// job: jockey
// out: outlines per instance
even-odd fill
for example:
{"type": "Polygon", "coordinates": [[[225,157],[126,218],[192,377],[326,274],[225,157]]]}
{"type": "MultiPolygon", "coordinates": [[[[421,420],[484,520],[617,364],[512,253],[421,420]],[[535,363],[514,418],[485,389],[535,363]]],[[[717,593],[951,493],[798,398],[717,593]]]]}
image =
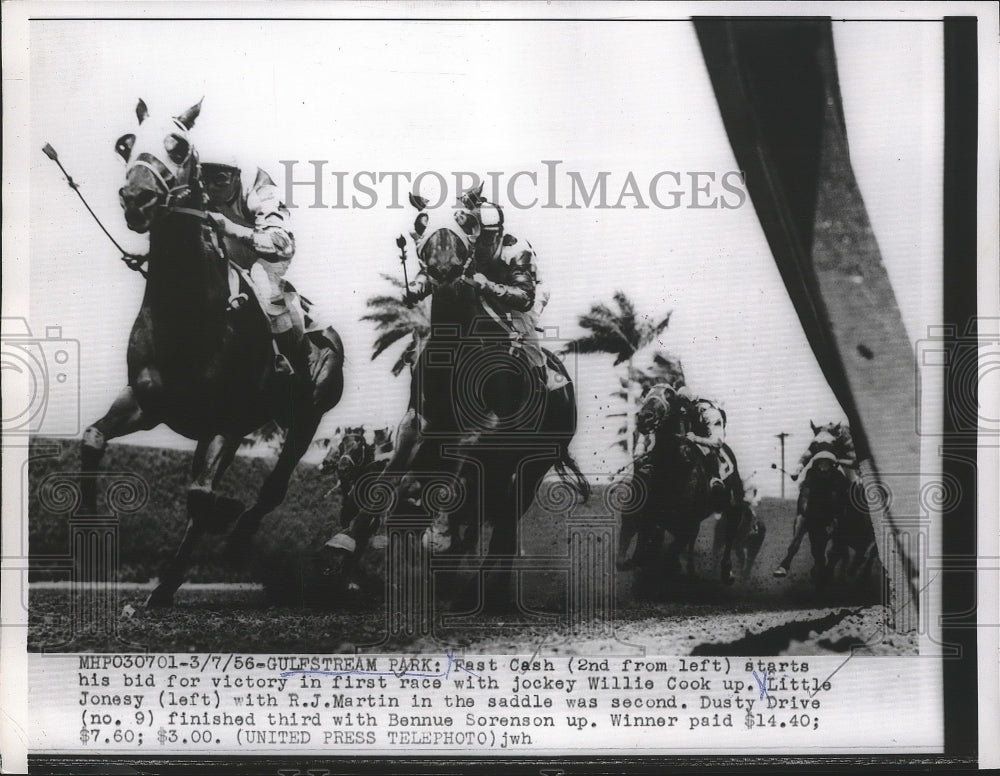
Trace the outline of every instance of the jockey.
{"type": "MultiPolygon", "coordinates": [[[[844,473],[849,483],[858,481],[856,452],[848,423],[841,422],[822,426],[816,426],[810,422],[814,436],[809,445],[800,458],[795,469],[788,475],[795,482],[813,462],[825,459],[836,463],[844,473]]],[[[791,563],[798,551],[806,532],[805,517],[802,513],[801,494],[793,524],[793,537],[784,558],[772,573],[775,578],[782,578],[788,575],[791,563]]]]}
{"type": "Polygon", "coordinates": [[[290,230],[288,210],[280,200],[277,187],[266,171],[258,168],[251,175],[241,168],[234,155],[224,153],[212,156],[202,156],[201,181],[207,196],[210,217],[221,236],[227,258],[249,272],[270,322],[276,353],[275,370],[280,374],[291,374],[292,368],[288,356],[295,353],[297,342],[293,326],[293,319],[285,297],[282,279],[295,253],[294,237],[290,230]]]}
{"type": "MultiPolygon", "coordinates": [[[[546,359],[538,339],[539,319],[549,299],[548,293],[536,293],[539,282],[535,254],[531,244],[505,231],[503,210],[470,191],[464,201],[470,209],[457,211],[456,218],[461,225],[470,217],[478,222],[473,229],[473,258],[464,281],[478,290],[485,313],[511,334],[516,350],[522,355],[544,386],[546,378],[546,359]]],[[[422,271],[407,294],[407,304],[413,304],[431,294],[431,284],[422,271]]]]}
{"type": "Polygon", "coordinates": [[[851,481],[855,480],[854,473],[857,462],[857,457],[849,425],[843,422],[821,427],[813,426],[814,436],[809,445],[800,458],[796,467],[789,475],[792,481],[796,481],[802,473],[820,453],[826,453],[825,457],[834,458],[851,481]]]}
{"type": "Polygon", "coordinates": [[[724,410],[711,400],[694,396],[690,389],[685,386],[678,391],[679,395],[687,399],[695,411],[692,430],[687,432],[686,438],[697,446],[703,455],[710,478],[710,487],[713,500],[725,498],[725,487],[720,474],[720,454],[725,443],[726,415],[724,410]]]}

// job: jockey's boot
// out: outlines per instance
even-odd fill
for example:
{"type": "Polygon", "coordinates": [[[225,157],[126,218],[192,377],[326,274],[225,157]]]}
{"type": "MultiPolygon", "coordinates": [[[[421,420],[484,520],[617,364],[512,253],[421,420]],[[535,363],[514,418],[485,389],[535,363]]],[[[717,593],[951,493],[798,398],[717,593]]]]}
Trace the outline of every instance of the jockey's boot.
{"type": "Polygon", "coordinates": [[[728,504],[728,493],[725,485],[719,474],[719,461],[716,454],[710,454],[706,458],[708,473],[710,478],[709,483],[709,498],[710,504],[716,511],[722,511],[728,504]]]}
{"type": "Polygon", "coordinates": [[[275,349],[275,374],[282,376],[290,376],[294,374],[291,357],[295,354],[297,343],[294,330],[289,330],[284,332],[274,333],[273,338],[275,349]]]}
{"type": "Polygon", "coordinates": [[[722,480],[717,477],[713,477],[710,482],[710,494],[713,505],[725,505],[727,498],[727,494],[725,486],[722,480]]]}

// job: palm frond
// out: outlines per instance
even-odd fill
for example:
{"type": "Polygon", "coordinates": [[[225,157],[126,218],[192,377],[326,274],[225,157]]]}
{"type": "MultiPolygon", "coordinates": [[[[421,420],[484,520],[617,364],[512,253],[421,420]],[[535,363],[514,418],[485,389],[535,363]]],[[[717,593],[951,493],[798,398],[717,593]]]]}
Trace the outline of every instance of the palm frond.
{"type": "Polygon", "coordinates": [[[405,290],[405,286],[401,277],[386,273],[379,273],[381,277],[395,287],[401,290],[405,290]]]}
{"type": "Polygon", "coordinates": [[[669,325],[670,320],[672,315],[672,311],[666,314],[666,316],[653,327],[653,331],[656,336],[660,335],[669,325]]]}
{"type": "Polygon", "coordinates": [[[621,340],[617,337],[609,336],[603,333],[595,333],[577,338],[567,343],[566,350],[580,354],[605,353],[618,354],[621,349],[621,340]]]}
{"type": "Polygon", "coordinates": [[[617,318],[619,327],[622,332],[624,338],[634,350],[641,346],[640,337],[641,326],[637,319],[634,305],[623,291],[619,290],[612,295],[621,312],[617,318]]]}
{"type": "Polygon", "coordinates": [[[635,308],[632,302],[622,290],[616,290],[613,294],[613,299],[621,311],[620,318],[635,318],[635,308]]]}
{"type": "Polygon", "coordinates": [[[360,321],[371,322],[376,323],[378,327],[384,327],[397,323],[405,325],[407,322],[406,311],[392,310],[386,310],[384,311],[368,313],[359,318],[360,321]]]}
{"type": "Polygon", "coordinates": [[[377,337],[373,345],[373,350],[371,358],[373,361],[386,350],[400,340],[412,334],[412,331],[404,328],[399,328],[387,331],[377,337]]]}
{"type": "Polygon", "coordinates": [[[408,366],[412,364],[415,357],[417,344],[416,338],[412,338],[406,345],[402,352],[393,365],[392,370],[393,376],[399,376],[408,366]]]}
{"type": "Polygon", "coordinates": [[[391,295],[376,295],[366,299],[366,306],[373,308],[384,308],[393,309],[398,308],[406,310],[406,306],[401,298],[391,295]]]}

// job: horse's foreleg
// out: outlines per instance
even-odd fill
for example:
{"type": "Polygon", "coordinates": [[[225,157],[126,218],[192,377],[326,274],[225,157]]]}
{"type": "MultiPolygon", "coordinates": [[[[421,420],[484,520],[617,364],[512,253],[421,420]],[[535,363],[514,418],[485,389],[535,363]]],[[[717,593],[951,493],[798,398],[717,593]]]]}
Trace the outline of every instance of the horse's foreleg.
{"type": "Polygon", "coordinates": [[[241,561],[246,555],[253,538],[264,517],[280,505],[285,498],[292,473],[311,443],[322,417],[321,413],[311,410],[308,414],[293,418],[275,466],[265,479],[254,504],[240,515],[227,540],[226,554],[231,563],[241,561]]]}
{"type": "Polygon", "coordinates": [[[778,577],[783,577],[787,576],[789,570],[793,559],[798,552],[807,531],[804,516],[800,513],[795,516],[793,527],[793,536],[785,556],[779,565],[774,571],[773,576],[778,577]]]}
{"type": "Polygon", "coordinates": [[[506,487],[490,488],[487,482],[485,506],[487,513],[487,521],[492,523],[493,529],[486,555],[481,566],[481,571],[483,582],[483,607],[486,612],[505,612],[516,606],[516,602],[511,598],[510,590],[514,558],[518,553],[518,524],[515,512],[518,508],[517,498],[508,481],[506,487]],[[491,497],[490,490],[494,491],[495,495],[491,497]]]}
{"type": "Polygon", "coordinates": [[[218,435],[199,441],[192,463],[192,481],[187,492],[187,512],[188,520],[184,536],[174,556],[165,567],[158,585],[152,592],[146,602],[147,607],[172,606],[174,594],[182,583],[195,548],[204,534],[211,531],[217,523],[233,517],[239,503],[233,499],[224,499],[217,496],[214,489],[221,477],[231,464],[240,440],[236,438],[218,435]]]}
{"type": "Polygon", "coordinates": [[[740,509],[731,507],[723,511],[721,519],[723,523],[722,529],[724,537],[723,542],[721,565],[721,579],[724,584],[731,585],[736,581],[732,569],[732,557],[734,544],[742,517],[740,509]]]}
{"type": "Polygon", "coordinates": [[[81,471],[83,475],[81,483],[81,506],[83,514],[95,514],[97,510],[96,497],[97,490],[96,475],[109,441],[138,431],[152,429],[159,422],[141,410],[131,387],[126,386],[118,395],[105,415],[85,430],[81,443],[81,471]]]}
{"type": "Polygon", "coordinates": [[[824,587],[829,578],[831,568],[828,557],[828,552],[830,541],[830,537],[825,527],[816,527],[809,531],[809,536],[811,552],[814,562],[812,573],[813,580],[819,589],[824,587]]]}

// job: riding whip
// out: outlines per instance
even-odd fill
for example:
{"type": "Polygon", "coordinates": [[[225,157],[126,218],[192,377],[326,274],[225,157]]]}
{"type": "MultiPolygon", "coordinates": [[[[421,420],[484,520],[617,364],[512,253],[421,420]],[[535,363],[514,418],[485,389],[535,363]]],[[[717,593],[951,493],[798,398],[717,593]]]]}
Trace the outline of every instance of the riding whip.
{"type": "Polygon", "coordinates": [[[144,277],[148,276],[141,266],[142,259],[136,257],[124,250],[105,227],[84,197],[79,186],[64,168],[59,159],[56,150],[47,142],[42,149],[46,156],[56,163],[65,177],[70,188],[74,190],[97,224],[122,255],[122,259],[129,268],[139,272],[144,277]]]}
{"type": "Polygon", "coordinates": [[[406,260],[407,256],[406,245],[406,238],[402,235],[398,235],[396,242],[397,246],[400,250],[400,259],[402,266],[404,278],[404,295],[408,298],[410,294],[409,284],[408,282],[406,260]]]}

